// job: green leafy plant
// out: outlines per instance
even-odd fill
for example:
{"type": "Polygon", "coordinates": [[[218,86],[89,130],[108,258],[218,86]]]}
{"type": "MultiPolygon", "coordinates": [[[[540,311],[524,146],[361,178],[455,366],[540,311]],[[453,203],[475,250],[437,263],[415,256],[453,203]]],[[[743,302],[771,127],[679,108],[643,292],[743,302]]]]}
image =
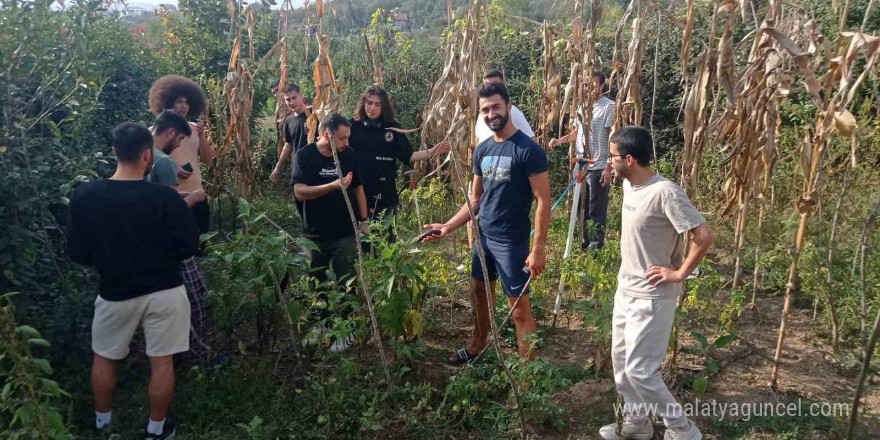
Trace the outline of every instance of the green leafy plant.
{"type": "Polygon", "coordinates": [[[699,342],[701,354],[705,357],[706,363],[704,369],[693,379],[693,390],[695,394],[700,395],[704,394],[708,390],[709,382],[709,376],[717,373],[720,369],[720,365],[717,360],[712,357],[712,351],[716,349],[726,347],[736,339],[736,335],[732,334],[725,334],[718,337],[710,343],[705,335],[692,330],[691,336],[699,342]]]}
{"type": "MultiPolygon", "coordinates": [[[[240,199],[238,203],[238,218],[243,228],[225,238],[215,233],[207,234],[205,238],[208,242],[207,254],[203,261],[213,293],[209,298],[216,326],[225,333],[228,344],[234,331],[252,321],[255,326],[260,350],[267,348],[276,340],[281,307],[277,307],[282,282],[285,276],[298,288],[310,285],[305,278],[307,263],[303,255],[288,250],[289,246],[295,245],[302,248],[315,245],[304,238],[292,239],[286,232],[266,229],[265,214],[253,210],[251,205],[240,199]]],[[[306,318],[306,308],[301,301],[290,301],[287,305],[287,312],[292,323],[299,323],[306,318]]]]}
{"type": "Polygon", "coordinates": [[[12,294],[5,294],[0,299],[5,303],[0,309],[0,378],[4,383],[0,397],[0,437],[11,440],[28,439],[57,440],[71,439],[57,406],[63,398],[70,397],[57,383],[49,378],[53,371],[47,359],[35,355],[30,348],[46,348],[50,345],[33,326],[16,326],[13,315],[14,308],[11,299],[12,294]]]}
{"type": "Polygon", "coordinates": [[[394,219],[392,215],[380,222],[374,222],[370,238],[374,251],[372,257],[366,261],[368,272],[377,279],[373,284],[372,294],[375,302],[378,318],[384,330],[394,336],[400,336],[406,339],[416,339],[422,335],[424,326],[423,307],[427,292],[427,284],[424,277],[425,269],[418,261],[422,251],[401,241],[390,243],[385,233],[392,226],[394,219]]]}

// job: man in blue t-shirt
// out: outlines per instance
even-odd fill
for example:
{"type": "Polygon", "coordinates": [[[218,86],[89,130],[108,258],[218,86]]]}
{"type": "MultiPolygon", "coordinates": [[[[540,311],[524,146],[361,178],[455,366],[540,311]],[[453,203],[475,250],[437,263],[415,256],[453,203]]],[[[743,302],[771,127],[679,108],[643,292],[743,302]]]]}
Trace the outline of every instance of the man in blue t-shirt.
{"type": "MultiPolygon", "coordinates": [[[[535,352],[529,348],[537,329],[525,286],[530,276],[535,279],[546,267],[545,247],[550,217],[550,187],[546,156],[540,146],[513,125],[510,119],[511,109],[509,94],[505,86],[499,83],[487,83],[479,88],[479,112],[494,135],[479,144],[473,155],[473,179],[471,202],[475,214],[479,214],[479,236],[484,254],[490,283],[489,290],[494,293],[495,283],[500,274],[503,290],[513,311],[513,319],[516,326],[519,356],[532,360],[535,352]],[[529,242],[531,225],[529,216],[533,198],[537,200],[534,242],[530,253],[529,242]]],[[[449,364],[460,364],[471,360],[484,349],[490,329],[490,306],[494,311],[494,296],[486,296],[485,278],[475,245],[472,267],[471,293],[475,314],[475,328],[473,337],[469,344],[450,357],[449,364]]],[[[470,220],[469,208],[466,204],[445,224],[431,224],[425,227],[440,231],[425,238],[425,242],[440,239],[470,220]]]]}

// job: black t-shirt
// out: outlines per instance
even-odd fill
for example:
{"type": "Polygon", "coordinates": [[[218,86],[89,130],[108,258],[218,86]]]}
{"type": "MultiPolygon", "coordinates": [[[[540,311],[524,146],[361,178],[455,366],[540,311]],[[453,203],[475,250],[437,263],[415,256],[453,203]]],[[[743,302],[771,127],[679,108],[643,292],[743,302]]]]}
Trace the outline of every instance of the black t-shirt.
{"type": "MultiPolygon", "coordinates": [[[[303,220],[304,235],[311,238],[332,239],[354,236],[354,231],[342,191],[337,189],[321,197],[312,200],[302,201],[297,200],[297,208],[303,220]]],[[[339,179],[333,157],[323,156],[314,142],[298,150],[295,157],[291,182],[291,186],[298,183],[313,186],[328,184],[339,179]]],[[[358,169],[357,156],[350,146],[338,153],[343,176],[353,172],[352,181],[348,188],[348,196],[351,201],[355,216],[360,216],[354,189],[362,185],[362,176],[358,169]]]]}
{"type": "Polygon", "coordinates": [[[292,114],[287,117],[284,122],[283,133],[285,142],[291,145],[292,149],[292,155],[295,155],[298,150],[307,144],[308,130],[306,126],[306,122],[307,118],[304,112],[299,114],[292,114]]]}
{"type": "Polygon", "coordinates": [[[367,121],[352,120],[350,143],[357,154],[359,167],[362,171],[365,194],[369,214],[378,213],[387,208],[393,208],[399,205],[399,200],[396,183],[398,164],[398,160],[406,164],[410,162],[413,151],[412,147],[405,134],[387,129],[400,127],[396,122],[391,124],[381,123],[372,124],[367,121]]]}
{"type": "Polygon", "coordinates": [[[199,232],[192,214],[178,193],[168,186],[142,181],[122,181],[105,179],[79,185],[72,194],[70,201],[70,216],[67,232],[67,251],[74,261],[95,267],[100,275],[100,296],[109,301],[120,301],[180,286],[183,282],[180,272],[181,261],[195,254],[198,249],[199,232]]]}
{"type": "Polygon", "coordinates": [[[482,176],[483,193],[480,199],[480,207],[479,224],[483,234],[495,239],[510,240],[529,239],[531,224],[529,216],[533,199],[529,176],[548,171],[546,156],[542,148],[519,129],[513,136],[501,142],[496,142],[492,136],[479,144],[473,155],[473,175],[482,176]]]}

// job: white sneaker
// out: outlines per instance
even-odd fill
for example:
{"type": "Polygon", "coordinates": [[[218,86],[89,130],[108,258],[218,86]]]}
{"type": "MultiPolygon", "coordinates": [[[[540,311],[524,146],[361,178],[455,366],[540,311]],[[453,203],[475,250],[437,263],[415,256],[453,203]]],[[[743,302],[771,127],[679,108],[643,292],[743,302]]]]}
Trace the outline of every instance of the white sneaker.
{"type": "Polygon", "coordinates": [[[688,423],[688,427],[684,430],[672,430],[668,429],[664,436],[664,440],[702,440],[703,436],[699,430],[693,422],[689,420],[688,423]]]}
{"type": "Polygon", "coordinates": [[[310,331],[302,340],[302,345],[305,347],[311,347],[316,345],[328,335],[331,333],[330,330],[323,326],[314,326],[310,331]]]}
{"type": "MultiPolygon", "coordinates": [[[[628,419],[625,419],[622,426],[620,440],[626,440],[630,439],[637,440],[652,440],[654,437],[654,431],[653,426],[649,418],[645,418],[641,423],[634,423],[628,419]]],[[[605,440],[618,440],[616,431],[617,427],[616,423],[603,426],[599,432],[601,438],[605,440]]]]}
{"type": "Polygon", "coordinates": [[[332,353],[341,353],[349,349],[353,344],[353,339],[351,335],[350,335],[343,339],[338,339],[330,346],[329,351],[332,353]]]}

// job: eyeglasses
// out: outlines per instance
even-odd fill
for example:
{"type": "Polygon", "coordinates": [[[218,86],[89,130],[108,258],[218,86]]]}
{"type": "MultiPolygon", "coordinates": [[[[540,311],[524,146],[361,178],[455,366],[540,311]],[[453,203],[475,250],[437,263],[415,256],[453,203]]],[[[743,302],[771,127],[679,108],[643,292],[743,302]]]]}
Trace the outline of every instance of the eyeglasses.
{"type": "Polygon", "coordinates": [[[607,160],[609,163],[612,162],[613,158],[616,157],[620,157],[622,158],[628,156],[625,154],[621,154],[617,155],[609,154],[607,160]]]}

